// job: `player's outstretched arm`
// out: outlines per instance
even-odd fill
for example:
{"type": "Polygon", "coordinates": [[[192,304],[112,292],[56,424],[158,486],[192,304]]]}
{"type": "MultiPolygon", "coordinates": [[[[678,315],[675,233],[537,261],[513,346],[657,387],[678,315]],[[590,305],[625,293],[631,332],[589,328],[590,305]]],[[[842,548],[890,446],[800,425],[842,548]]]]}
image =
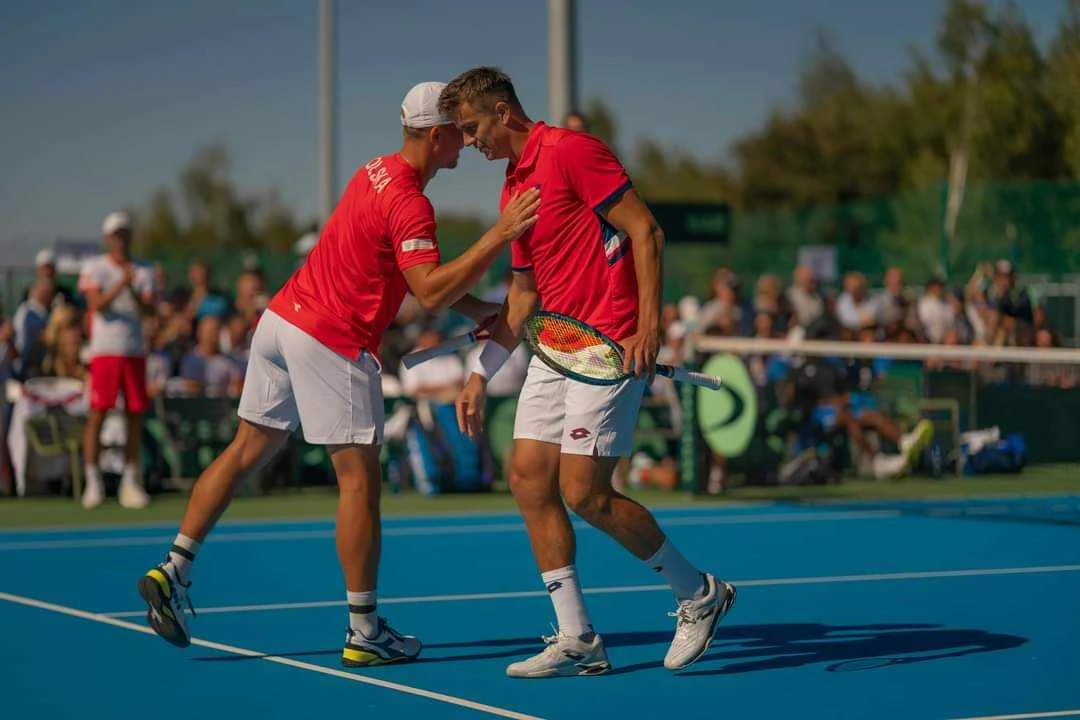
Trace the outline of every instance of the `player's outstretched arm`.
{"type": "Polygon", "coordinates": [[[509,357],[511,353],[521,339],[525,321],[535,308],[538,298],[534,275],[531,271],[521,272],[514,271],[507,298],[500,313],[491,328],[491,338],[473,366],[466,384],[455,402],[459,429],[473,439],[481,434],[484,421],[484,409],[486,405],[486,383],[509,357]]]}
{"type": "Polygon", "coordinates": [[[407,284],[422,306],[429,311],[441,310],[457,302],[469,288],[477,283],[506,244],[519,236],[535,224],[540,200],[539,190],[530,188],[516,196],[505,206],[498,220],[490,230],[460,256],[445,264],[427,263],[416,265],[403,271],[407,284]]]}
{"type": "Polygon", "coordinates": [[[521,340],[525,321],[533,311],[538,301],[538,293],[533,272],[531,270],[522,272],[513,272],[506,300],[500,313],[491,327],[491,338],[511,352],[521,340]]]}
{"type": "Polygon", "coordinates": [[[639,296],[639,308],[638,327],[636,334],[622,341],[625,353],[624,369],[641,377],[648,377],[651,382],[654,373],[660,338],[660,305],[663,279],[662,258],[664,235],[650,210],[632,188],[621,196],[618,201],[602,212],[608,223],[629,236],[632,248],[639,296]]]}
{"type": "Polygon", "coordinates": [[[491,320],[500,312],[502,304],[485,301],[478,298],[469,293],[467,293],[450,307],[456,312],[475,321],[478,325],[491,320]]]}

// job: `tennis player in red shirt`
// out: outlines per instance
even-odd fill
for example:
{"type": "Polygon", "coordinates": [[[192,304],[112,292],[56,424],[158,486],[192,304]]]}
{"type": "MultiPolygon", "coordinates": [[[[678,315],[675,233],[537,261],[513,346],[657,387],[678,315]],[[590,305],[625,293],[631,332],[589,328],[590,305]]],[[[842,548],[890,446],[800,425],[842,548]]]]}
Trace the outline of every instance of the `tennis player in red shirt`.
{"type": "Polygon", "coordinates": [[[438,170],[455,167],[464,142],[461,133],[436,105],[444,83],[423,83],[410,90],[402,105],[403,146],[399,152],[374,158],[355,174],[305,262],[271,300],[254,333],[239,411],[239,429],[230,446],[207,468],[196,483],[177,536],[164,562],[148,571],[138,583],[152,629],[169,642],[182,648],[191,642],[185,614],[191,567],[200,546],[228,505],[239,479],[256,471],[281,448],[299,423],[308,442],[327,446],[340,488],[335,543],[346,581],[350,621],[342,662],[351,667],[407,661],[417,658],[422,644],[414,637],[400,635],[376,614],[376,585],[381,539],[379,505],[381,484],[379,454],[384,422],[378,352],[381,336],[395,316],[408,290],[429,310],[451,307],[479,321],[492,316],[499,308],[466,295],[509,241],[537,222],[538,191],[527,191],[507,203],[495,225],[459,258],[441,266],[433,207],[422,192],[438,170]]]}
{"type": "Polygon", "coordinates": [[[508,676],[526,678],[599,674],[611,669],[600,635],[596,633],[586,610],[575,568],[575,537],[565,506],[613,538],[668,581],[678,600],[676,633],[664,662],[672,671],[686,667],[706,653],[717,625],[735,601],[735,588],[690,564],[667,538],[647,509],[613,489],[610,478],[620,457],[629,456],[644,386],[654,373],[659,341],[662,233],[649,209],[636,193],[623,166],[602,142],[587,134],[532,121],[523,110],[510,78],[496,68],[480,67],[461,74],[442,91],[439,111],[454,117],[467,145],[476,147],[489,160],[508,159],[501,201],[503,207],[524,188],[539,188],[544,209],[536,225],[512,242],[512,280],[504,306],[457,402],[460,425],[473,436],[480,432],[486,383],[521,339],[523,322],[536,306],[571,316],[601,330],[624,346],[627,368],[637,376],[615,386],[593,386],[566,378],[533,357],[517,406],[510,485],[527,525],[531,545],[558,618],[558,630],[540,654],[507,667],[508,676]]]}

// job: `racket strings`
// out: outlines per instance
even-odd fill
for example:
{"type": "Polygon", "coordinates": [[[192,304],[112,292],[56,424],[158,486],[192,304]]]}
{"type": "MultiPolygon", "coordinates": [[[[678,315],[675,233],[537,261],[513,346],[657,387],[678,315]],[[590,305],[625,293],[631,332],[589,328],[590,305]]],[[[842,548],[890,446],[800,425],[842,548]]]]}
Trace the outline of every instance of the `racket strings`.
{"type": "Polygon", "coordinates": [[[552,317],[537,318],[531,329],[536,350],[546,356],[548,360],[565,369],[582,376],[602,380],[615,380],[623,377],[622,358],[618,351],[600,338],[577,324],[552,317]]]}

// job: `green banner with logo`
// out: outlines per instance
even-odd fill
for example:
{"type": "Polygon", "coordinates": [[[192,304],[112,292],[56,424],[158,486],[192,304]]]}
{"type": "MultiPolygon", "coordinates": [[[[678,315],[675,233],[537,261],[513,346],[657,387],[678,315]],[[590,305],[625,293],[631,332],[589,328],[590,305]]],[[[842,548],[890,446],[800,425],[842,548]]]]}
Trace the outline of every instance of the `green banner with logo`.
{"type": "Polygon", "coordinates": [[[756,389],[742,360],[732,354],[722,354],[711,357],[700,370],[704,373],[720,377],[724,383],[718,390],[697,387],[697,417],[702,436],[713,451],[727,458],[737,457],[746,450],[753,436],[757,424],[758,408],[756,389]]]}

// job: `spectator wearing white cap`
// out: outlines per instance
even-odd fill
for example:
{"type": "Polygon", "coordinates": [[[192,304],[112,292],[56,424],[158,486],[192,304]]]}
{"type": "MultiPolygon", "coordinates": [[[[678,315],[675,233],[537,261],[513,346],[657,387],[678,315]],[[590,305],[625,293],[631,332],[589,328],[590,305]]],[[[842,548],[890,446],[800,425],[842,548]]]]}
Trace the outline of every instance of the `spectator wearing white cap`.
{"type": "MultiPolygon", "coordinates": [[[[35,254],[35,280],[45,280],[55,284],[56,290],[51,301],[50,310],[66,305],[78,306],[77,299],[72,291],[59,282],[54,251],[50,248],[43,248],[35,254]]],[[[30,286],[29,285],[22,298],[23,303],[30,298],[30,286]]]]}
{"type": "Polygon", "coordinates": [[[157,291],[154,269],[150,264],[135,261],[129,252],[134,229],[131,217],[126,212],[113,212],[106,217],[102,229],[107,252],[86,261],[80,274],[79,289],[87,299],[88,308],[92,314],[90,341],[90,410],[84,439],[85,477],[83,504],[88,509],[100,505],[104,498],[104,488],[98,463],[100,448],[100,433],[106,414],[116,406],[119,395],[123,393],[126,424],[125,464],[119,489],[119,501],[122,506],[136,509],[145,507],[149,502],[141,477],[141,451],[142,417],[149,405],[146,377],[146,359],[142,323],[142,316],[153,313],[157,291]]]}

